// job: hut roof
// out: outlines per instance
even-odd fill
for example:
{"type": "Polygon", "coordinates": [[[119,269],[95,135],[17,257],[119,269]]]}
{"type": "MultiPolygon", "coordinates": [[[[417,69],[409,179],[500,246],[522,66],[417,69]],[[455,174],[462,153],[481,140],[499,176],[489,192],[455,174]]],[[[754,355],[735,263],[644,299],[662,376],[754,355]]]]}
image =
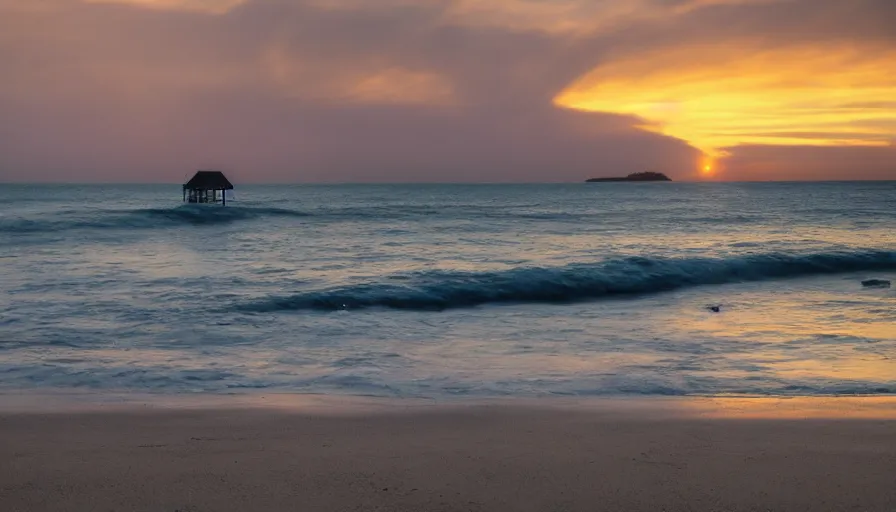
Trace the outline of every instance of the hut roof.
{"type": "Polygon", "coordinates": [[[224,175],[221,171],[198,171],[184,186],[185,189],[203,189],[210,190],[214,189],[223,190],[232,190],[234,187],[224,175]]]}

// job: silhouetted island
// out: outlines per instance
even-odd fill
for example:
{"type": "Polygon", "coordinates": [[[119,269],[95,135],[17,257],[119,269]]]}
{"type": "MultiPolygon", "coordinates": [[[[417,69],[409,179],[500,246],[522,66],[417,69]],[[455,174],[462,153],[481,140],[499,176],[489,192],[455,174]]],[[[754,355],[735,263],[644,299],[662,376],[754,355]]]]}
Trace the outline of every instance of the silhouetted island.
{"type": "Polygon", "coordinates": [[[585,181],[588,182],[632,182],[655,181],[673,181],[668,177],[662,173],[652,172],[632,173],[625,177],[592,178],[585,181]]]}

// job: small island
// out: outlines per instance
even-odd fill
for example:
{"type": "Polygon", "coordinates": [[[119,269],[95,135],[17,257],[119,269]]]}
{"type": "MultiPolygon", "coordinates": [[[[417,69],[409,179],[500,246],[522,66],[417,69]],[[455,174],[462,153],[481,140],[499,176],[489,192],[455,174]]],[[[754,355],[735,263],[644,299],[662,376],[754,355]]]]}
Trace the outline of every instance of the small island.
{"type": "Polygon", "coordinates": [[[662,173],[652,172],[640,172],[631,174],[625,177],[592,178],[585,181],[588,182],[634,182],[657,181],[673,181],[668,177],[662,173]]]}

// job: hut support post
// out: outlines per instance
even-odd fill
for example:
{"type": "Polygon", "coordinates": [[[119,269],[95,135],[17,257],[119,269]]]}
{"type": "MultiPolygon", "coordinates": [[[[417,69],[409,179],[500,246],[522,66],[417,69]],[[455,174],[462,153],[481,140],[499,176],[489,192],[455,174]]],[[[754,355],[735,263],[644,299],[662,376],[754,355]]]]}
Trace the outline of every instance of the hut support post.
{"type": "Polygon", "coordinates": [[[222,206],[226,206],[226,190],[224,189],[221,190],[222,198],[222,206]]]}

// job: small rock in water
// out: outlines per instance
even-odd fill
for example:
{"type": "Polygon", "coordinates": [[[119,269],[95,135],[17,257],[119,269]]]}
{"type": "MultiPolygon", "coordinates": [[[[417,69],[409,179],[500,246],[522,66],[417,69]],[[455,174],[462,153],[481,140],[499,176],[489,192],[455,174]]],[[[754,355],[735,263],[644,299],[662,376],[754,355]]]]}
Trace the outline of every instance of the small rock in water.
{"type": "Polygon", "coordinates": [[[721,309],[721,306],[715,305],[711,306],[710,305],[707,309],[712,312],[718,313],[721,309]]]}
{"type": "Polygon", "coordinates": [[[863,280],[861,284],[865,287],[877,287],[888,288],[891,286],[891,282],[889,280],[875,279],[863,280]]]}

